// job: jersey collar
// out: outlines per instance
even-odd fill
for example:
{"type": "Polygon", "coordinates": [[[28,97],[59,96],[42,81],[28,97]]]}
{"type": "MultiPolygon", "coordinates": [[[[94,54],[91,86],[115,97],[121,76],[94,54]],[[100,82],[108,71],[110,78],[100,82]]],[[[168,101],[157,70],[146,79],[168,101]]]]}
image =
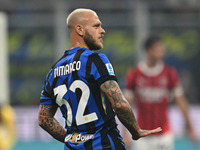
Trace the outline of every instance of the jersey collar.
{"type": "Polygon", "coordinates": [[[88,48],[80,47],[76,47],[69,50],[66,50],[65,53],[73,53],[78,52],[76,51],[82,49],[86,50],[88,48]]]}
{"type": "Polygon", "coordinates": [[[142,73],[148,76],[156,76],[160,74],[163,70],[164,66],[164,63],[161,61],[159,62],[153,67],[148,67],[146,62],[141,62],[138,64],[138,68],[140,69],[142,73]]]}

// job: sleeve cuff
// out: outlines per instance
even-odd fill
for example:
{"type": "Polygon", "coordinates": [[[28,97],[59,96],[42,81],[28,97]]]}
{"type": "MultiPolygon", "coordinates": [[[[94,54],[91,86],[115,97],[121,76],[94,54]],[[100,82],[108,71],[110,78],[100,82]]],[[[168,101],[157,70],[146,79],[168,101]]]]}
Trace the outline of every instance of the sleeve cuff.
{"type": "Polygon", "coordinates": [[[175,98],[177,96],[179,96],[184,94],[183,88],[180,86],[178,86],[176,87],[172,90],[174,94],[175,98]]]}
{"type": "Polygon", "coordinates": [[[117,83],[117,79],[116,76],[109,76],[108,75],[100,77],[97,81],[98,85],[100,85],[106,81],[111,80],[115,80],[117,83]]]}

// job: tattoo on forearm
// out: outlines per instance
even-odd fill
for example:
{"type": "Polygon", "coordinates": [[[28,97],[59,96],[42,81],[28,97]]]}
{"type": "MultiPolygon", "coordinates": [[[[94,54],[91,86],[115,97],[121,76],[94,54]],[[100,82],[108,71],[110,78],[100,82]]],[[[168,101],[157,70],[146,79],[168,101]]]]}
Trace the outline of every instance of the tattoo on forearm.
{"type": "Polygon", "coordinates": [[[64,139],[66,135],[67,130],[66,132],[66,130],[54,117],[54,115],[57,109],[57,107],[50,105],[46,106],[48,105],[42,105],[40,106],[39,115],[39,122],[40,126],[56,139],[61,142],[64,142],[64,139]]]}
{"type": "Polygon", "coordinates": [[[134,115],[132,111],[132,109],[127,101],[123,95],[117,83],[117,82],[110,80],[112,81],[107,81],[102,85],[102,89],[111,101],[112,104],[119,119],[126,127],[130,132],[132,134],[137,134],[139,129],[140,129],[138,125],[134,115]],[[121,106],[125,106],[126,107],[121,107],[123,109],[117,109],[121,106]]]}

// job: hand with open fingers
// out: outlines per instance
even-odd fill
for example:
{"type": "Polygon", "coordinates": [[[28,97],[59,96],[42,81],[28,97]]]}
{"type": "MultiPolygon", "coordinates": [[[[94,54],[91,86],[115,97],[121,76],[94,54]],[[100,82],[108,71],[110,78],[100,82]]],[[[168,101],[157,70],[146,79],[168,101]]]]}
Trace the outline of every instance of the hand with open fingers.
{"type": "Polygon", "coordinates": [[[132,139],[134,140],[138,140],[139,138],[148,136],[149,135],[157,133],[162,131],[162,130],[159,126],[158,128],[151,130],[144,130],[140,129],[138,133],[134,135],[132,135],[132,139]]]}

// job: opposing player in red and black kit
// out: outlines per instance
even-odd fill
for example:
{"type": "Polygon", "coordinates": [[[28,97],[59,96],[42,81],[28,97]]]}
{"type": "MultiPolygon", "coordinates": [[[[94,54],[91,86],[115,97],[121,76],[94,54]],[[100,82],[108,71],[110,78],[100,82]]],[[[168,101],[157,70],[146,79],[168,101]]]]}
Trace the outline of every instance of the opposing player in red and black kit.
{"type": "Polygon", "coordinates": [[[129,102],[133,102],[133,97],[136,102],[137,106],[138,114],[138,123],[141,128],[150,129],[158,126],[162,127],[163,131],[154,136],[144,139],[139,140],[138,142],[134,144],[136,150],[169,150],[173,149],[173,138],[170,127],[168,119],[168,104],[170,97],[171,91],[174,95],[175,101],[181,110],[185,119],[188,128],[188,132],[190,137],[193,141],[196,141],[196,136],[193,129],[189,118],[187,106],[186,101],[184,97],[183,90],[179,81],[177,73],[174,67],[169,66],[165,64],[162,60],[164,55],[164,46],[161,40],[158,36],[152,35],[145,40],[144,46],[146,54],[146,61],[140,62],[136,67],[131,69],[127,72],[126,81],[126,87],[125,94],[129,102]]]}

